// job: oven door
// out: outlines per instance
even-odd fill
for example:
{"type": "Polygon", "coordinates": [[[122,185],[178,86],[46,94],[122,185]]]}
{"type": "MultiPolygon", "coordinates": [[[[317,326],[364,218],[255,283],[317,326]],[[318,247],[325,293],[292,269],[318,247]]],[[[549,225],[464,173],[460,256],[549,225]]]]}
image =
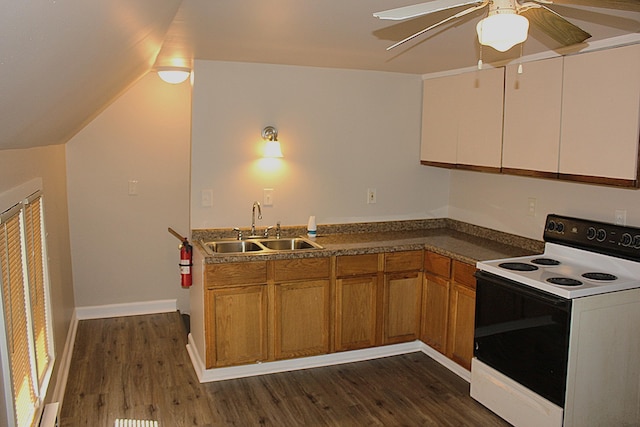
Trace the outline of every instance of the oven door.
{"type": "Polygon", "coordinates": [[[475,338],[474,355],[479,360],[536,393],[561,407],[564,407],[565,397],[571,301],[480,270],[476,275],[477,281],[475,323],[475,338]]]}

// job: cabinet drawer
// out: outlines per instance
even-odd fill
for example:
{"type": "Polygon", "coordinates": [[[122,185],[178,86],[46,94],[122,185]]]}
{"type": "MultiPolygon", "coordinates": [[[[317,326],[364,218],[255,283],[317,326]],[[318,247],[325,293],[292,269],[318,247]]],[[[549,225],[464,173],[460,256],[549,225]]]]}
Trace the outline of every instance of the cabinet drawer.
{"type": "Polygon", "coordinates": [[[434,253],[429,251],[425,251],[424,266],[425,271],[432,274],[446,278],[450,278],[451,272],[451,259],[448,257],[434,253]]]}
{"type": "Polygon", "coordinates": [[[237,285],[257,284],[266,283],[267,277],[266,261],[259,261],[257,262],[229,263],[213,264],[206,265],[206,287],[237,285]]]}
{"type": "Polygon", "coordinates": [[[452,274],[454,282],[461,284],[467,287],[475,290],[476,286],[476,280],[474,275],[476,271],[476,267],[474,265],[468,264],[458,261],[453,261],[453,272],[452,274]]]}
{"type": "Polygon", "coordinates": [[[384,271],[387,272],[416,270],[421,270],[423,262],[423,251],[405,251],[403,252],[394,252],[385,254],[385,266],[384,271]]]}
{"type": "Polygon", "coordinates": [[[353,276],[367,274],[375,274],[378,269],[378,254],[368,254],[364,255],[340,256],[336,258],[336,273],[337,277],[353,276]]]}
{"type": "Polygon", "coordinates": [[[299,258],[297,259],[292,259],[278,260],[274,261],[274,280],[277,282],[306,279],[328,278],[330,274],[330,263],[329,258],[299,258]]]}

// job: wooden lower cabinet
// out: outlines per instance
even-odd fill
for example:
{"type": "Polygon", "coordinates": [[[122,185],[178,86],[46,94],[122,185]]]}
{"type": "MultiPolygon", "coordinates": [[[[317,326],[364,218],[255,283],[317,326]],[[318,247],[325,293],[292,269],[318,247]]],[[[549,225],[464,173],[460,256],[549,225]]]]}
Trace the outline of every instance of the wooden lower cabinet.
{"type": "Polygon", "coordinates": [[[376,345],[377,323],[378,280],[376,275],[367,275],[351,278],[341,278],[336,280],[336,313],[335,344],[336,351],[343,351],[371,347],[376,345]]]}
{"type": "Polygon", "coordinates": [[[458,261],[442,255],[427,251],[425,255],[425,269],[423,285],[423,310],[421,336],[421,340],[465,368],[470,369],[471,360],[473,356],[475,313],[475,266],[458,261]]]}
{"type": "Polygon", "coordinates": [[[329,346],[330,284],[329,279],[275,284],[275,301],[274,308],[275,314],[274,355],[277,360],[329,353],[329,346]]]}
{"type": "Polygon", "coordinates": [[[273,358],[278,360],[329,353],[330,331],[330,258],[303,258],[301,259],[277,260],[272,263],[274,285],[273,304],[273,358]]]}
{"type": "Polygon", "coordinates": [[[383,344],[399,343],[419,339],[420,330],[423,251],[409,251],[407,252],[398,252],[385,254],[384,296],[383,305],[383,344]]]}
{"type": "Polygon", "coordinates": [[[336,351],[351,350],[372,347],[380,343],[380,330],[381,324],[378,320],[378,305],[381,300],[379,295],[381,291],[378,275],[381,255],[376,254],[336,256],[335,272],[336,276],[335,287],[335,318],[334,347],[336,351]]]}
{"type": "Polygon", "coordinates": [[[449,313],[449,303],[450,281],[449,279],[425,273],[424,277],[423,298],[421,333],[420,339],[427,344],[441,353],[446,354],[447,337],[449,313]]]}
{"type": "Polygon", "coordinates": [[[267,284],[247,286],[218,288],[206,290],[206,305],[207,309],[205,313],[206,331],[206,362],[207,368],[253,363],[267,360],[267,284]]]}
{"type": "Polygon", "coordinates": [[[411,341],[420,339],[469,370],[473,351],[475,303],[475,267],[432,252],[419,250],[373,254],[231,263],[207,265],[205,275],[205,314],[206,368],[213,368],[295,358],[411,341]]]}
{"type": "Polygon", "coordinates": [[[475,294],[476,282],[474,274],[476,270],[475,266],[457,261],[453,261],[452,268],[452,283],[450,297],[449,320],[449,334],[447,355],[453,360],[467,369],[470,369],[473,356],[474,330],[475,324],[475,294]]]}

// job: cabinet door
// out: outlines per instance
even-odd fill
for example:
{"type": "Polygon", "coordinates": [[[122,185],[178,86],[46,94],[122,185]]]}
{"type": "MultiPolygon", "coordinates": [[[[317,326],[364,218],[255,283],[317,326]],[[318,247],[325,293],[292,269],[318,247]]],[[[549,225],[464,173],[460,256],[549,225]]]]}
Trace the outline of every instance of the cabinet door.
{"type": "Polygon", "coordinates": [[[469,166],[470,169],[474,169],[499,171],[501,166],[502,148],[504,71],[501,67],[460,74],[458,78],[462,96],[457,107],[458,120],[459,124],[457,158],[458,167],[469,166]]]}
{"type": "Polygon", "coordinates": [[[422,313],[421,340],[441,353],[446,354],[447,331],[449,304],[449,296],[450,280],[433,275],[424,274],[423,300],[422,313]]]}
{"type": "Polygon", "coordinates": [[[377,303],[378,281],[375,275],[336,279],[336,314],[335,337],[335,347],[337,351],[349,350],[368,347],[376,345],[377,315],[377,303]]]}
{"type": "Polygon", "coordinates": [[[255,286],[231,287],[210,289],[206,291],[205,329],[207,350],[206,355],[206,362],[207,368],[253,363],[267,359],[267,298],[266,285],[253,285],[255,286]]]}
{"type": "Polygon", "coordinates": [[[503,148],[502,166],[505,173],[550,177],[557,177],[560,140],[560,125],[562,98],[562,78],[563,62],[562,57],[526,63],[522,75],[517,72],[518,65],[510,65],[506,67],[503,148]]]}
{"type": "Polygon", "coordinates": [[[474,275],[476,268],[472,265],[466,264],[455,260],[453,263],[452,281],[450,295],[449,322],[449,334],[447,346],[447,356],[465,368],[470,369],[473,356],[474,330],[475,324],[475,291],[476,283],[474,275]]]}
{"type": "Polygon", "coordinates": [[[459,116],[457,112],[460,88],[457,84],[457,75],[423,80],[423,98],[421,152],[421,161],[426,164],[436,163],[442,166],[449,166],[454,167],[457,162],[457,152],[458,124],[459,116]]]}
{"type": "Polygon", "coordinates": [[[329,280],[315,280],[299,282],[275,284],[275,309],[274,353],[275,359],[284,359],[328,353],[329,349],[329,294],[330,284],[329,280]]]}
{"type": "Polygon", "coordinates": [[[563,99],[560,156],[560,173],[562,178],[590,181],[589,177],[602,177],[620,181],[617,185],[635,185],[637,174],[640,110],[640,44],[564,57],[563,99]]]}
{"type": "Polygon", "coordinates": [[[502,68],[496,68],[425,80],[423,84],[423,104],[421,158],[422,164],[434,164],[443,166],[498,171],[501,166],[504,72],[502,68]]]}
{"type": "Polygon", "coordinates": [[[420,271],[385,274],[384,292],[383,337],[383,343],[386,344],[410,341],[418,338],[419,334],[421,310],[422,274],[420,271]]]}

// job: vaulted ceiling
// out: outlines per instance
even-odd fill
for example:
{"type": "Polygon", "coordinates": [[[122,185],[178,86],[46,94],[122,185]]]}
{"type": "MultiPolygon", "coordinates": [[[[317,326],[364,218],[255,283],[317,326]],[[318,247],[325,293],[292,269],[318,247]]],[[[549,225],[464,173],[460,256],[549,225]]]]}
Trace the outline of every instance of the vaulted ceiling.
{"type": "MultiPolygon", "coordinates": [[[[421,1],[401,0],[106,0],[44,0],[26,1],[0,0],[0,149],[20,148],[65,143],[121,93],[152,69],[177,58],[191,62],[196,59],[255,62],[424,74],[473,66],[478,60],[480,52],[475,34],[475,25],[487,12],[478,11],[439,27],[421,37],[390,51],[384,50],[391,44],[456,12],[457,10],[441,12],[403,22],[381,21],[372,16],[373,12],[414,4],[421,1]]],[[[580,6],[552,5],[553,9],[571,22],[592,34],[591,42],[620,38],[640,41],[640,0],[629,11],[580,6]]],[[[533,26],[522,49],[516,47],[502,54],[486,47],[481,52],[484,63],[499,63],[546,51],[560,50],[559,44],[533,26]]],[[[599,0],[562,0],[562,3],[575,2],[599,4],[599,0]]],[[[579,50],[585,46],[577,46],[569,50],[579,50]]]]}

